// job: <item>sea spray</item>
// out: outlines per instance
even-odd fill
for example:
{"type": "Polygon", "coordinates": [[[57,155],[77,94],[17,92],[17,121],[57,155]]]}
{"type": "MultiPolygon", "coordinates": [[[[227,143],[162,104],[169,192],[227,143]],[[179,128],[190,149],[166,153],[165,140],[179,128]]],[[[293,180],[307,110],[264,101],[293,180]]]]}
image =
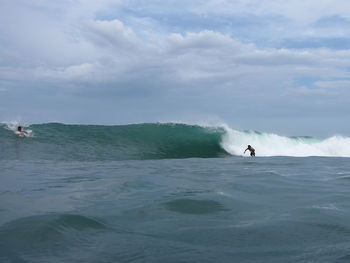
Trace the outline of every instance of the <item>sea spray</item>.
{"type": "Polygon", "coordinates": [[[26,137],[30,137],[33,136],[32,131],[33,130],[28,129],[29,124],[21,124],[20,126],[20,123],[16,121],[11,121],[13,122],[7,122],[5,128],[11,131],[15,134],[20,135],[22,138],[25,135],[26,137]],[[21,134],[22,133],[18,132],[18,127],[22,127],[22,130],[25,131],[25,134],[21,134]]]}

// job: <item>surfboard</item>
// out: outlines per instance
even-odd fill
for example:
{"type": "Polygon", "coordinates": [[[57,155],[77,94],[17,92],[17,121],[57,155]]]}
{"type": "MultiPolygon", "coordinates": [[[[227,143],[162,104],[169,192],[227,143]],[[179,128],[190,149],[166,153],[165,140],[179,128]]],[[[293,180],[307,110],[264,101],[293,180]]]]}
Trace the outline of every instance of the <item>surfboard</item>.
{"type": "Polygon", "coordinates": [[[21,137],[25,137],[29,136],[29,132],[24,130],[20,132],[18,131],[17,131],[14,133],[21,137]]]}

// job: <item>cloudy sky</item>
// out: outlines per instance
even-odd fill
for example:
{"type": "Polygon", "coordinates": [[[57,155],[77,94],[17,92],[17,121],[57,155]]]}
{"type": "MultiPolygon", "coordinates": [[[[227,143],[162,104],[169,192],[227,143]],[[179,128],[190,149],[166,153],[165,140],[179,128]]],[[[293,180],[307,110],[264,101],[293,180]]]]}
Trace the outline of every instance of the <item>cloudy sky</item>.
{"type": "Polygon", "coordinates": [[[52,122],[99,124],[121,124],[147,122],[223,123],[240,130],[250,129],[289,135],[303,135],[326,136],[337,134],[350,135],[350,2],[346,0],[210,0],[175,1],[153,0],[148,1],[132,0],[63,0],[59,1],[39,0],[2,0],[0,12],[0,121],[20,121],[24,123],[52,122]]]}

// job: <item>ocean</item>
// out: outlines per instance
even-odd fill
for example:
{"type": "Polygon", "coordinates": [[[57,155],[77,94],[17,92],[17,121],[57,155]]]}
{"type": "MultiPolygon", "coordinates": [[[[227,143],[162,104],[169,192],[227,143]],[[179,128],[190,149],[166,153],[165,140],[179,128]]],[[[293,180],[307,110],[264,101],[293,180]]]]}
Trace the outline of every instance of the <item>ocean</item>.
{"type": "Polygon", "coordinates": [[[239,131],[224,125],[212,127],[177,123],[154,123],[110,126],[94,125],[70,125],[55,123],[26,125],[28,136],[22,137],[15,134],[17,123],[0,124],[0,262],[328,262],[350,262],[350,137],[338,136],[322,139],[304,136],[288,137],[270,133],[251,131],[239,131]],[[256,149],[256,158],[243,153],[249,143],[256,149]]]}

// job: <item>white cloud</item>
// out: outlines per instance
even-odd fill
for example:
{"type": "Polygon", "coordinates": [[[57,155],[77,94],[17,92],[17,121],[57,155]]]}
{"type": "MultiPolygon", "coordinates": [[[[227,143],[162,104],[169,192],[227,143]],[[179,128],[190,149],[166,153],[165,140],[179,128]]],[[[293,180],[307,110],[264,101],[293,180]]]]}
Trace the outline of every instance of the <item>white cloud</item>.
{"type": "Polygon", "coordinates": [[[100,21],[90,21],[87,23],[87,27],[84,32],[92,41],[103,48],[107,48],[120,49],[124,50],[127,49],[134,49],[141,44],[132,29],[125,27],[123,23],[119,20],[105,21],[100,21]]]}
{"type": "Polygon", "coordinates": [[[192,51],[194,49],[215,49],[222,48],[226,49],[228,48],[232,50],[235,49],[238,51],[245,46],[240,43],[240,42],[227,35],[220,33],[208,30],[204,30],[197,33],[188,32],[184,37],[180,34],[170,34],[168,38],[169,44],[171,44],[177,49],[184,49],[188,51],[192,51]]]}

